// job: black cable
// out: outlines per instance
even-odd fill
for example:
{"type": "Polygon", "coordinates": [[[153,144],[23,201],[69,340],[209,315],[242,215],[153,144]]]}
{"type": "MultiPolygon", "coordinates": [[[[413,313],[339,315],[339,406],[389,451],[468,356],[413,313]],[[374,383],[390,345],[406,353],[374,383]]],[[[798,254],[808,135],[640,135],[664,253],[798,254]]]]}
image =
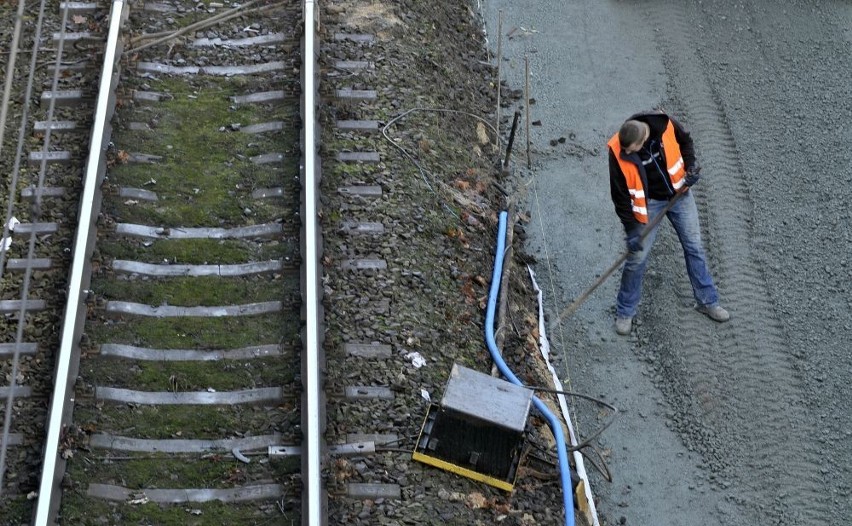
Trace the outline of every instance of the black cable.
{"type": "MultiPolygon", "coordinates": [[[[607,481],[611,483],[613,479],[610,471],[600,451],[593,444],[589,444],[577,450],[583,455],[583,456],[607,481]],[[591,457],[585,450],[589,447],[595,454],[600,463],[591,457]]],[[[547,464],[555,468],[558,463],[553,453],[546,447],[528,438],[526,442],[527,450],[527,457],[547,464]],[[530,450],[534,449],[546,457],[536,455],[530,450]]]]}
{"type": "MultiPolygon", "coordinates": [[[[609,421],[589,437],[575,446],[568,447],[568,451],[572,452],[579,451],[590,463],[608,482],[612,483],[612,475],[601,453],[591,442],[600,435],[614,422],[615,418],[618,413],[618,409],[612,405],[600,399],[588,395],[567,391],[562,391],[550,388],[531,386],[524,386],[532,390],[564,395],[586,399],[604,406],[612,411],[609,421]],[[586,453],[586,448],[591,448],[595,453],[600,464],[586,453]]],[[[542,447],[536,445],[537,449],[542,447]]]]}
{"type": "Polygon", "coordinates": [[[612,414],[608,422],[583,441],[567,449],[572,452],[580,450],[590,445],[592,441],[603,433],[606,429],[612,425],[618,413],[618,409],[612,405],[600,399],[587,395],[566,391],[562,391],[549,388],[533,386],[523,386],[534,391],[541,391],[586,399],[604,406],[611,410],[612,414]]]}
{"type": "Polygon", "coordinates": [[[601,463],[599,466],[585,451],[585,449],[579,452],[588,460],[591,465],[595,467],[598,472],[609,482],[611,483],[613,479],[610,471],[603,456],[597,448],[590,443],[588,447],[594,451],[601,463]]]}

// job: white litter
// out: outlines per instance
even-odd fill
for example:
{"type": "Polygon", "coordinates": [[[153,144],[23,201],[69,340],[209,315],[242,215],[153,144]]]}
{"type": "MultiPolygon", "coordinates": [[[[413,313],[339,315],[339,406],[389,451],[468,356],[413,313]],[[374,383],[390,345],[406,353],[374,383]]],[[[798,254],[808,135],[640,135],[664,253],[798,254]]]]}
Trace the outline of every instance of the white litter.
{"type": "Polygon", "coordinates": [[[420,353],[415,351],[415,352],[406,353],[405,358],[411,361],[413,366],[416,368],[420,368],[425,365],[426,365],[427,361],[420,353]]]}
{"type": "Polygon", "coordinates": [[[0,251],[5,251],[9,249],[11,245],[12,241],[11,237],[4,237],[0,243],[0,251]]]}
{"type": "Polygon", "coordinates": [[[431,403],[431,397],[429,393],[426,389],[422,389],[421,387],[421,395],[424,400],[431,403]]]}
{"type": "Polygon", "coordinates": [[[9,231],[12,232],[14,231],[16,226],[20,224],[20,222],[17,218],[13,216],[9,220],[7,224],[9,231]]]}

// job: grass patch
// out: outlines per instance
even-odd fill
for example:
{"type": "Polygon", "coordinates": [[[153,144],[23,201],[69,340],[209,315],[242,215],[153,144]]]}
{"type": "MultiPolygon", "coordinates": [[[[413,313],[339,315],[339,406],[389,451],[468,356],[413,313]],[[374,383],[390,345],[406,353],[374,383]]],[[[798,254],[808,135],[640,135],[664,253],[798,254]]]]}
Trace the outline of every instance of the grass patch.
{"type": "Polygon", "coordinates": [[[156,203],[135,202],[128,200],[123,203],[115,202],[110,205],[109,212],[112,216],[120,218],[123,223],[139,224],[177,228],[178,227],[202,227],[217,228],[223,225],[240,226],[271,223],[279,219],[282,214],[282,207],[270,200],[257,200],[247,193],[232,196],[226,200],[219,200],[213,210],[200,210],[211,205],[198,202],[198,195],[180,196],[171,200],[161,200],[156,203]]]}
{"type": "Polygon", "coordinates": [[[292,459],[263,463],[255,462],[248,464],[238,463],[229,452],[224,452],[220,455],[213,454],[203,459],[196,455],[175,455],[97,451],[105,455],[82,455],[78,462],[69,465],[69,471],[74,480],[88,479],[102,483],[114,484],[133,489],[155,488],[159,489],[180,488],[231,488],[254,483],[259,480],[280,480],[288,475],[298,471],[300,461],[292,459]],[[110,457],[121,457],[121,460],[111,460],[110,457]]]}
{"type": "Polygon", "coordinates": [[[92,281],[92,290],[107,300],[133,301],[156,306],[165,304],[191,307],[198,306],[218,306],[271,301],[283,301],[287,303],[296,303],[299,284],[297,275],[290,274],[281,274],[278,279],[267,275],[254,275],[235,278],[226,278],[215,276],[155,278],[144,280],[120,280],[99,278],[92,281]]]}
{"type": "Polygon", "coordinates": [[[249,317],[197,318],[190,317],[164,318],[129,317],[108,323],[87,324],[87,333],[93,343],[114,343],[165,349],[229,349],[269,343],[284,343],[291,342],[295,346],[299,340],[300,321],[297,317],[269,314],[249,317]]]}
{"type": "Polygon", "coordinates": [[[191,438],[196,439],[218,439],[249,431],[256,435],[279,432],[285,435],[291,432],[294,425],[299,424],[299,416],[294,405],[299,402],[286,400],[276,407],[248,405],[222,406],[129,406],[125,404],[102,403],[95,406],[80,403],[75,410],[75,421],[93,431],[151,439],[191,438]]]}
{"type": "Polygon", "coordinates": [[[175,239],[153,240],[152,244],[146,247],[141,240],[136,240],[123,238],[98,241],[98,249],[101,257],[108,260],[118,259],[154,263],[168,262],[174,264],[237,264],[278,259],[294,261],[297,253],[297,244],[272,241],[260,244],[243,240],[185,239],[175,239]]]}
{"type": "MultiPolygon", "coordinates": [[[[127,187],[145,188],[155,192],[159,200],[152,203],[115,200],[109,204],[109,212],[128,222],[141,222],[139,218],[147,218],[149,224],[162,223],[168,226],[220,226],[220,222],[242,224],[252,219],[256,222],[268,221],[282,210],[274,201],[255,200],[250,193],[258,188],[283,187],[291,198],[296,198],[299,191],[293,180],[298,171],[297,159],[286,159],[283,163],[256,165],[247,161],[213,159],[197,164],[183,157],[165,158],[157,165],[131,164],[115,166],[110,172],[111,183],[127,187]],[[252,211],[250,217],[243,214],[247,207],[252,211]],[[149,184],[153,178],[157,184],[149,184]]],[[[246,151],[244,147],[238,145],[222,146],[225,151],[246,151]]],[[[271,148],[248,154],[271,153],[277,149],[271,148]]]]}
{"type": "Polygon", "coordinates": [[[25,495],[21,495],[13,496],[5,495],[1,503],[0,501],[0,518],[2,518],[2,524],[28,524],[32,518],[33,508],[36,500],[28,501],[25,495]]]}
{"type": "Polygon", "coordinates": [[[164,505],[149,503],[142,505],[131,505],[90,499],[85,496],[85,487],[72,492],[66,492],[62,503],[60,524],[87,526],[102,526],[104,517],[110,517],[108,524],[155,524],[159,526],[226,526],[241,525],[250,526],[295,525],[300,524],[298,509],[287,509],[282,513],[275,502],[260,501],[245,503],[225,503],[219,502],[164,505]]]}
{"type": "Polygon", "coordinates": [[[250,192],[257,187],[285,186],[298,196],[298,190],[293,183],[293,175],[298,174],[298,131],[294,125],[287,126],[280,132],[250,134],[233,130],[233,124],[242,126],[275,120],[292,121],[292,117],[281,114],[286,106],[280,105],[264,108],[249,104],[236,106],[229,98],[238,93],[232,79],[212,79],[203,88],[187,85],[185,79],[164,78],[150,83],[151,90],[170,94],[171,98],[160,103],[153,109],[147,107],[145,117],[150,119],[152,110],[156,117],[156,134],[123,129],[112,138],[120,152],[136,152],[162,157],[153,164],[136,163],[116,164],[110,170],[110,183],[123,186],[147,188],[158,193],[159,201],[154,205],[126,205],[116,199],[108,211],[130,221],[169,226],[219,226],[223,224],[246,224],[245,208],[252,209],[251,220],[263,222],[276,217],[276,204],[259,203],[251,199],[250,192]],[[257,166],[249,160],[252,156],[274,152],[283,153],[285,162],[257,166]]]}
{"type": "Polygon", "coordinates": [[[237,361],[227,360],[212,362],[155,362],[108,358],[87,360],[83,368],[85,372],[82,375],[86,381],[92,384],[148,391],[203,391],[210,387],[214,388],[218,391],[231,391],[262,387],[270,387],[286,385],[292,382],[299,365],[295,360],[291,362],[278,357],[237,361]]]}

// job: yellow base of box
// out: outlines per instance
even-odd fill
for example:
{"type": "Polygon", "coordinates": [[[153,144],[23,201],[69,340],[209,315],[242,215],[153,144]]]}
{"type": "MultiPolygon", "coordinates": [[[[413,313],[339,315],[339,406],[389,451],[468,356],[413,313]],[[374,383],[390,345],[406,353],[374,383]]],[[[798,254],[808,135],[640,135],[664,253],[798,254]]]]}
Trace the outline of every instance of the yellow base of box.
{"type": "Polygon", "coordinates": [[[502,490],[510,492],[513,491],[514,484],[506,482],[484,474],[453,464],[443,460],[420,453],[414,451],[413,458],[415,460],[477,481],[482,482],[502,490]]]}

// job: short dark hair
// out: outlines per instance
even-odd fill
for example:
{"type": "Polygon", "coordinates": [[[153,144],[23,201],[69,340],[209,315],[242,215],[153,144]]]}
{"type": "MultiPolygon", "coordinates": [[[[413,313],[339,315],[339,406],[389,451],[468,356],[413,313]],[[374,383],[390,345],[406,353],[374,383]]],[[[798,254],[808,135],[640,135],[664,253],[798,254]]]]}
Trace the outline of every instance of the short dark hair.
{"type": "Polygon", "coordinates": [[[624,147],[635,143],[643,138],[645,131],[645,124],[637,120],[627,120],[621,127],[618,133],[619,141],[622,147],[624,147]]]}

